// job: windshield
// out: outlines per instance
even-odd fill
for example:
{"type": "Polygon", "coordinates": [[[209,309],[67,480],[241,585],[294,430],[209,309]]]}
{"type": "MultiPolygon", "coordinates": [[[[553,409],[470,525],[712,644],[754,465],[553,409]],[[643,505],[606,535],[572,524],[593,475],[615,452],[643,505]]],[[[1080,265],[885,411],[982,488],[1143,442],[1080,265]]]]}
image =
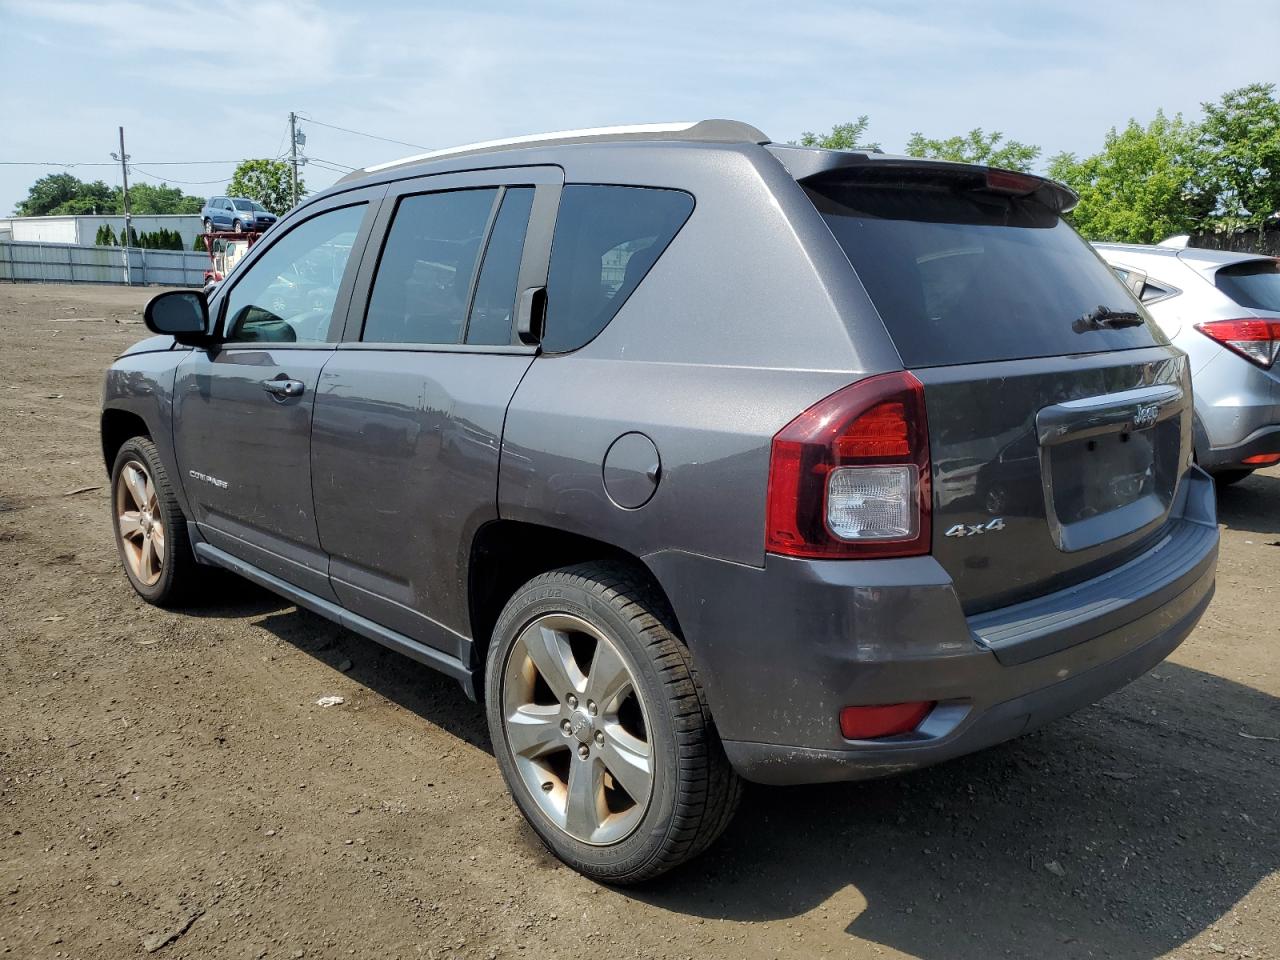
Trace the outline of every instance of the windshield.
{"type": "Polygon", "coordinates": [[[1166,341],[1149,323],[1119,328],[1076,323],[1101,306],[1122,313],[1139,309],[1122,281],[1057,214],[1034,200],[977,190],[957,189],[953,183],[904,182],[882,179],[871,182],[821,184],[806,188],[848,258],[882,318],[906,366],[917,367],[1098,352],[1151,346],[1166,341]]]}
{"type": "Polygon", "coordinates": [[[264,207],[256,202],[248,200],[241,200],[237,199],[232,201],[236,209],[262,212],[266,212],[264,207]]]}
{"type": "Polygon", "coordinates": [[[1218,270],[1215,276],[1215,285],[1237,303],[1248,308],[1272,312],[1280,312],[1280,260],[1252,260],[1224,267],[1218,270]]]}

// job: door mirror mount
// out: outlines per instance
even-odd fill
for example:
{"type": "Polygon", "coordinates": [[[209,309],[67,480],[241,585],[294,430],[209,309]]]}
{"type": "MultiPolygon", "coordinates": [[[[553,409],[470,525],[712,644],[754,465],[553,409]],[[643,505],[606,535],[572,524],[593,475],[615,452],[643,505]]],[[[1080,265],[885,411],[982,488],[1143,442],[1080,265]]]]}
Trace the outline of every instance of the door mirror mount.
{"type": "Polygon", "coordinates": [[[173,336],[178,343],[191,346],[204,346],[211,342],[208,304],[204,292],[192,290],[175,290],[158,294],[147,303],[144,312],[144,321],[148,329],[156,334],[173,336]]]}

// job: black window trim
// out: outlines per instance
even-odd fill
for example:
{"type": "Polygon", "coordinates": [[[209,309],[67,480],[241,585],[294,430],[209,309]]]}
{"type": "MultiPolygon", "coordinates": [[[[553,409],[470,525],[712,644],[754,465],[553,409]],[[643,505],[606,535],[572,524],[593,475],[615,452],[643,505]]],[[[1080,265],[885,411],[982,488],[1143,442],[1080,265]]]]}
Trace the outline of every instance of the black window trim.
{"type": "Polygon", "coordinates": [[[513,318],[510,344],[501,344],[364,342],[362,338],[373,285],[399,203],[409,197],[468,189],[497,189],[481,245],[481,253],[471,280],[463,336],[464,341],[480,273],[506,187],[534,187],[534,194],[517,281],[517,298],[526,288],[545,286],[549,262],[551,237],[564,179],[563,169],[557,166],[539,165],[505,167],[428,175],[393,181],[385,186],[386,192],[375,217],[356,277],[338,349],[434,353],[537,354],[539,347],[519,342],[513,318]]]}
{"type": "Polygon", "coordinates": [[[306,213],[286,223],[278,222],[271,232],[253,246],[228,277],[229,285],[225,282],[217,291],[211,311],[215,317],[214,329],[218,335],[218,349],[235,350],[256,349],[334,349],[347,323],[351,299],[357,276],[357,266],[362,261],[385,190],[385,184],[376,187],[343,192],[307,208],[306,213]],[[222,341],[228,296],[261,257],[295,229],[315,218],[337,210],[363,204],[366,208],[335,298],[333,312],[324,340],[295,343],[267,344],[251,341],[222,341]]]}

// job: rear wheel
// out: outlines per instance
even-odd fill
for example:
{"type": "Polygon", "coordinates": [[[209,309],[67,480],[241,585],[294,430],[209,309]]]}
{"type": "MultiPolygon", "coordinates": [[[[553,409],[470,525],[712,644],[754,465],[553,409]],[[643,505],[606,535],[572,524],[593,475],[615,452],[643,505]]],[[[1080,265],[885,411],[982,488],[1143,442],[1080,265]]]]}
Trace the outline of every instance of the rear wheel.
{"type": "Polygon", "coordinates": [[[586,564],[547,573],[526,583],[508,603],[497,624],[487,660],[486,707],[496,758],[517,805],[548,848],[569,866],[594,879],[615,884],[635,883],[653,877],[699,854],[725,829],[736,807],[741,788],[717,738],[686,648],[672,630],[672,619],[663,598],[641,577],[622,565],[586,564]]]}
{"type": "Polygon", "coordinates": [[[1218,471],[1212,474],[1215,483],[1222,486],[1233,485],[1243,480],[1255,472],[1251,469],[1234,469],[1218,471]]]}
{"type": "Polygon", "coordinates": [[[112,519],[116,543],[126,575],[137,593],[150,603],[164,606],[178,602],[188,594],[199,574],[187,535],[186,522],[154,445],[149,438],[135,437],[125,442],[118,453],[112,471],[112,519]]]}
{"type": "Polygon", "coordinates": [[[206,218],[203,222],[203,226],[205,234],[210,234],[214,232],[214,228],[211,220],[206,218]]]}

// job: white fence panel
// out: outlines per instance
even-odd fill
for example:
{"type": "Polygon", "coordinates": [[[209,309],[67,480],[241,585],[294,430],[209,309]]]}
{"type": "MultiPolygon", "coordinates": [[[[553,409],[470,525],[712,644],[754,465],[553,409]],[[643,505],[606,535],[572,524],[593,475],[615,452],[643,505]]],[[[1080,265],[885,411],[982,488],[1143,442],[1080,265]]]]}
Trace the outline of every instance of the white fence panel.
{"type": "MultiPolygon", "coordinates": [[[[42,282],[126,283],[125,249],[120,247],[93,247],[64,244],[0,241],[0,280],[42,282]]],[[[209,260],[206,253],[190,251],[150,250],[129,247],[129,281],[135,285],[202,286],[209,260]]]]}

